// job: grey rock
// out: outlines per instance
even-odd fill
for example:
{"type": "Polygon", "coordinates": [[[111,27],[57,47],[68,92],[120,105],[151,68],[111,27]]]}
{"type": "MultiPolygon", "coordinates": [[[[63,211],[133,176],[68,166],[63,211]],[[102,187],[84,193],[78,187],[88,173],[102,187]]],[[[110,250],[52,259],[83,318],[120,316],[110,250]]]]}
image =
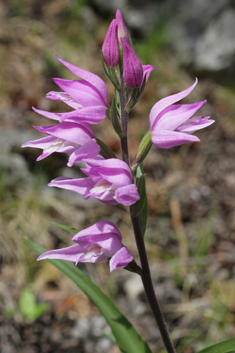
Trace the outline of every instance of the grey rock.
{"type": "Polygon", "coordinates": [[[231,9],[228,9],[222,13],[219,18],[214,20],[210,23],[201,39],[197,43],[195,49],[195,64],[199,69],[217,71],[222,70],[228,68],[231,64],[232,59],[235,58],[235,10],[231,9]]]}
{"type": "Polygon", "coordinates": [[[7,185],[13,185],[21,183],[21,187],[30,185],[32,181],[32,175],[29,170],[26,162],[24,158],[19,154],[14,152],[14,148],[20,148],[21,144],[29,140],[37,138],[39,136],[36,134],[16,129],[2,129],[0,132],[0,166],[3,170],[5,174],[5,178],[7,185]]]}
{"type": "Polygon", "coordinates": [[[92,317],[90,321],[91,327],[91,332],[94,337],[99,337],[103,336],[102,330],[104,330],[107,325],[106,321],[103,316],[100,315],[96,315],[92,317]]]}
{"type": "Polygon", "coordinates": [[[130,299],[135,299],[144,291],[142,282],[139,277],[138,277],[135,275],[131,275],[131,276],[124,284],[124,289],[130,299]]]}
{"type": "Polygon", "coordinates": [[[110,352],[112,345],[112,343],[108,338],[104,337],[102,338],[100,338],[96,346],[96,351],[97,353],[101,353],[110,352]]]}
{"type": "Polygon", "coordinates": [[[91,326],[89,320],[85,318],[79,318],[76,322],[74,327],[71,329],[70,333],[71,337],[81,339],[86,339],[86,338],[88,335],[91,328],[91,326]]]}

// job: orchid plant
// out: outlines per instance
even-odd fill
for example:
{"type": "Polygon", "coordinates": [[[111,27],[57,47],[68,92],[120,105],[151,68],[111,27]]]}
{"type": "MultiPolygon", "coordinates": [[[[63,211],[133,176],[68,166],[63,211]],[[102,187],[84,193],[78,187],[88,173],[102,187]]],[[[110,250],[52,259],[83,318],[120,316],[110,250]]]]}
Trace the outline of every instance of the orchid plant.
{"type": "MultiPolygon", "coordinates": [[[[125,206],[129,206],[131,219],[140,259],[140,266],[136,263],[126,246],[122,242],[122,235],[116,226],[108,220],[102,220],[75,234],[72,239],[76,244],[66,248],[52,250],[42,253],[37,260],[64,260],[72,262],[76,265],[81,262],[89,262],[94,263],[109,260],[110,272],[119,269],[126,269],[136,273],[141,276],[147,299],[154,315],[166,349],[168,353],[176,353],[175,348],[171,340],[165,320],[155,294],[152,282],[145,245],[144,236],[147,224],[147,201],[143,163],[153,143],[159,148],[168,148],[190,142],[196,142],[201,141],[193,133],[210,125],[214,122],[210,117],[194,116],[206,101],[187,104],[177,103],[190,94],[197,84],[197,80],[188,88],[183,91],[164,98],[154,104],[149,115],[149,129],[140,144],[133,161],[130,160],[128,148],[128,125],[129,113],[141,97],[150,74],[155,68],[151,65],[143,65],[131,46],[131,40],[123,19],[121,12],[117,10],[115,19],[111,22],[102,46],[102,62],[104,70],[114,87],[115,94],[110,105],[108,99],[108,91],[105,82],[94,74],[73,65],[57,57],[60,63],[79,78],[74,80],[67,80],[55,78],[54,81],[62,91],[56,92],[49,92],[46,97],[53,100],[60,100],[67,104],[73,110],[62,113],[55,113],[34,109],[37,113],[53,120],[57,120],[57,124],[49,126],[35,126],[34,128],[48,136],[24,143],[22,147],[28,147],[39,148],[43,150],[37,160],[41,160],[55,152],[69,153],[68,168],[77,162],[83,162],[85,167],[80,169],[87,177],[77,179],[62,177],[58,177],[50,182],[48,186],[70,190],[84,196],[84,200],[93,197],[109,205],[121,204],[125,206]],[[92,124],[97,124],[106,118],[110,119],[116,132],[120,138],[122,159],[118,159],[114,153],[106,144],[95,137],[92,128],[92,124]]],[[[81,282],[76,277],[76,273],[68,266],[66,272],[91,297],[92,301],[97,302],[92,291],[96,290],[97,296],[104,297],[89,279],[83,280],[83,275],[79,274],[81,282]],[[89,294],[89,284],[92,289],[89,294]]],[[[146,342],[143,346],[138,342],[138,350],[126,331],[127,339],[118,345],[122,352],[151,352],[146,342]]],[[[102,304],[97,304],[112,328],[116,338],[123,336],[116,328],[118,324],[109,318],[105,308],[111,305],[107,299],[101,299],[102,304]]],[[[227,350],[217,350],[217,352],[230,352],[227,350]]],[[[142,340],[136,335],[134,340],[142,340]]]]}

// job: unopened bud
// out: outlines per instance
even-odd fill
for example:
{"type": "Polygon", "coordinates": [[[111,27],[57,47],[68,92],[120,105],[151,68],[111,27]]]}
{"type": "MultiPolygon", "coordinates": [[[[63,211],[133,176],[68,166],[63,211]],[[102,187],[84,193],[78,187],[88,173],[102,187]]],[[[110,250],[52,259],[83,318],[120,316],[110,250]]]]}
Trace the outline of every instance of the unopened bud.
{"type": "Polygon", "coordinates": [[[126,42],[130,45],[131,44],[130,37],[130,36],[125,25],[121,12],[119,9],[117,9],[116,14],[116,18],[118,29],[118,38],[119,46],[122,47],[121,38],[124,38],[126,42]]]}
{"type": "Polygon", "coordinates": [[[121,40],[123,47],[123,75],[126,86],[133,89],[141,86],[143,79],[143,67],[140,60],[139,59],[133,50],[122,37],[121,40]]]}
{"type": "Polygon", "coordinates": [[[113,67],[117,65],[119,61],[119,55],[120,57],[119,51],[119,47],[117,37],[117,22],[114,18],[111,23],[106,34],[103,44],[102,49],[103,57],[107,67],[113,67]]]}

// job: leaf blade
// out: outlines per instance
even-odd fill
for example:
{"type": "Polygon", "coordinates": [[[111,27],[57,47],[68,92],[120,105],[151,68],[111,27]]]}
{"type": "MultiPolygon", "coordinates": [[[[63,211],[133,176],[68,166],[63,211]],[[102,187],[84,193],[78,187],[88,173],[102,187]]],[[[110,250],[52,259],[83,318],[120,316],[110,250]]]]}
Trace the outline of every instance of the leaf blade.
{"type": "Polygon", "coordinates": [[[234,353],[235,351],[235,338],[233,338],[228,340],[227,340],[213,345],[206,348],[196,353],[234,353]]]}

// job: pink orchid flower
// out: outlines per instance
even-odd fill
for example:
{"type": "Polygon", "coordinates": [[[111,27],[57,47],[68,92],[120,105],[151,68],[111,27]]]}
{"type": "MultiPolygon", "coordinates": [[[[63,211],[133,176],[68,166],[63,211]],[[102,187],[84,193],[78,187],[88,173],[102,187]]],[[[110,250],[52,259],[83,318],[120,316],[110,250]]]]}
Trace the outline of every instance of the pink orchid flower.
{"type": "Polygon", "coordinates": [[[42,154],[36,159],[39,161],[45,158],[55,152],[60,152],[72,154],[69,159],[68,166],[72,166],[74,162],[78,162],[85,158],[93,158],[97,156],[100,150],[100,148],[96,142],[92,129],[90,125],[86,123],[81,124],[69,122],[63,122],[57,125],[47,126],[34,126],[35,129],[48,135],[50,135],[36,140],[30,141],[23,144],[22,147],[30,147],[43,149],[42,154]]]}
{"type": "Polygon", "coordinates": [[[201,140],[198,137],[191,134],[198,130],[202,129],[214,123],[214,120],[209,120],[210,116],[204,117],[200,116],[192,117],[206,102],[206,100],[190,104],[173,104],[184,98],[193,90],[197,83],[197,78],[194,84],[185,90],[176,94],[163,98],[155,104],[151,110],[149,118],[150,120],[151,141],[159,148],[169,148],[173,146],[177,146],[189,142],[197,142],[201,140]]]}
{"type": "Polygon", "coordinates": [[[108,93],[107,86],[101,78],[94,74],[71,64],[63,60],[57,56],[57,59],[68,69],[83,80],[67,80],[58,78],[54,78],[54,82],[65,92],[59,92],[51,91],[46,96],[47,98],[55,100],[60,100],[76,110],[66,113],[59,113],[61,114],[51,113],[40,110],[39,113],[47,117],[61,121],[86,122],[92,124],[96,124],[103,120],[106,116],[106,112],[108,105],[108,93]]]}
{"type": "Polygon", "coordinates": [[[118,159],[112,158],[105,160],[100,157],[97,159],[89,159],[83,160],[87,167],[88,168],[80,168],[88,177],[87,178],[71,179],[73,178],[60,177],[51,181],[48,185],[70,190],[85,196],[84,199],[86,200],[91,197],[97,198],[104,203],[112,205],[120,203],[127,206],[134,204],[134,203],[140,199],[136,185],[132,183],[132,174],[130,169],[126,163],[118,159]]]}
{"type": "Polygon", "coordinates": [[[101,221],[77,233],[72,239],[76,244],[69,247],[57,250],[51,250],[39,256],[37,260],[50,259],[59,259],[74,262],[76,265],[81,262],[87,262],[96,263],[111,258],[109,262],[110,272],[114,271],[114,270],[123,268],[129,264],[133,259],[133,258],[126,247],[122,245],[122,238],[121,234],[114,224],[108,221],[101,221]]]}

